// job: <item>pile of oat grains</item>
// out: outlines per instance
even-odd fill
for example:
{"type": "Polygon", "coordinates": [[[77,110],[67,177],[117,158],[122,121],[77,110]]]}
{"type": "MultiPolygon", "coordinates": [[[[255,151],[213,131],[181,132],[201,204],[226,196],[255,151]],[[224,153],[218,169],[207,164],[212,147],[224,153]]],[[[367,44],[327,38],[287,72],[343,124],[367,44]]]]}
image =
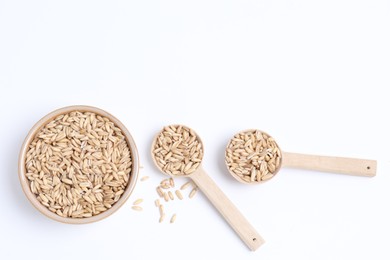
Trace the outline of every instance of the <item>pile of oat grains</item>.
{"type": "Polygon", "coordinates": [[[272,178],[281,167],[281,152],[277,144],[273,138],[267,134],[258,130],[247,130],[249,131],[244,131],[237,134],[231,139],[226,149],[225,160],[229,171],[244,182],[251,183],[267,181],[272,178]]]}
{"type": "Polygon", "coordinates": [[[62,217],[79,218],[85,218],[97,215],[112,207],[120,198],[125,191],[131,174],[132,159],[129,147],[122,130],[107,118],[91,112],[73,111],[56,117],[39,130],[29,145],[25,160],[26,174],[32,193],[36,195],[39,202],[53,212],[62,217]]]}

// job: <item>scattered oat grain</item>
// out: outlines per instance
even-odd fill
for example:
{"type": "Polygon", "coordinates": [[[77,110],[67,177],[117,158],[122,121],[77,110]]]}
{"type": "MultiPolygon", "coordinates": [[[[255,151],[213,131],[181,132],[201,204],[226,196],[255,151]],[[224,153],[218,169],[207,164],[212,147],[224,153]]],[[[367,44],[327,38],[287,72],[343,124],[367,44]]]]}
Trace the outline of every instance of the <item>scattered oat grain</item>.
{"type": "Polygon", "coordinates": [[[165,217],[165,213],[164,212],[161,216],[160,214],[159,223],[162,223],[164,221],[165,217]]]}
{"type": "Polygon", "coordinates": [[[149,179],[149,176],[145,176],[140,179],[141,182],[145,181],[149,179]]]}
{"type": "Polygon", "coordinates": [[[183,190],[185,189],[191,185],[191,182],[187,182],[183,184],[180,189],[183,190]]]}
{"type": "Polygon", "coordinates": [[[189,198],[193,198],[195,195],[197,191],[197,188],[193,188],[190,193],[189,196],[189,198]]]}
{"type": "Polygon", "coordinates": [[[172,192],[170,191],[168,191],[169,198],[172,200],[174,200],[174,197],[172,192]]]}
{"type": "Polygon", "coordinates": [[[181,194],[180,190],[176,190],[175,192],[176,196],[180,199],[178,200],[182,200],[183,199],[183,195],[181,194]]]}
{"type": "Polygon", "coordinates": [[[132,209],[136,211],[141,211],[144,209],[142,207],[138,206],[132,206],[132,209]]]}
{"type": "Polygon", "coordinates": [[[162,205],[160,205],[159,208],[160,215],[163,215],[164,213],[164,206],[162,205]]]}
{"type": "Polygon", "coordinates": [[[164,195],[163,191],[161,189],[159,185],[157,188],[156,186],[157,195],[158,193],[159,197],[163,197],[164,195]]]}
{"type": "Polygon", "coordinates": [[[170,223],[174,223],[176,219],[176,214],[173,214],[170,220],[170,223]]]}
{"type": "Polygon", "coordinates": [[[170,185],[171,188],[175,187],[175,183],[173,178],[171,178],[169,179],[170,185]]]}
{"type": "Polygon", "coordinates": [[[142,203],[143,201],[143,199],[141,198],[136,200],[133,202],[133,205],[138,205],[142,203]]]}
{"type": "Polygon", "coordinates": [[[163,193],[163,197],[166,202],[168,202],[170,198],[169,197],[168,193],[163,193]]]}

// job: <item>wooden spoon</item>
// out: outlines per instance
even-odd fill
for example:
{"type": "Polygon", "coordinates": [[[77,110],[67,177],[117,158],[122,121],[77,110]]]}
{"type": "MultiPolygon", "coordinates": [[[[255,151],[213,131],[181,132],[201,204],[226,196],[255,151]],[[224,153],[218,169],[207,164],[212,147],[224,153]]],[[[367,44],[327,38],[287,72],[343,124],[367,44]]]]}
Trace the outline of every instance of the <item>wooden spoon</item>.
{"type": "MultiPolygon", "coordinates": [[[[153,141],[151,153],[154,162],[158,169],[168,176],[175,177],[182,176],[191,178],[192,180],[206,196],[209,200],[234,230],[242,240],[249,248],[250,250],[254,251],[260,247],[265,242],[263,239],[246,219],[215,183],[202,168],[200,162],[197,168],[190,173],[184,173],[183,170],[179,173],[174,174],[170,171],[163,168],[161,164],[161,157],[158,159],[158,154],[162,151],[155,148],[160,147],[161,138],[159,142],[158,139],[164,136],[164,132],[167,136],[167,131],[163,132],[166,129],[170,130],[173,134],[171,135],[177,135],[178,129],[188,129],[200,145],[200,146],[203,151],[203,143],[197,134],[191,129],[187,127],[178,125],[171,125],[163,128],[161,132],[157,134],[153,141]]],[[[167,153],[175,149],[171,143],[169,144],[164,144],[167,153]]],[[[172,136],[168,138],[171,140],[172,136]]],[[[185,136],[189,138],[191,137],[185,136]]]]}
{"type": "MultiPolygon", "coordinates": [[[[273,138],[263,131],[252,129],[243,131],[235,135],[229,142],[226,149],[225,160],[228,170],[235,179],[245,184],[262,183],[272,178],[277,174],[281,167],[292,168],[297,168],[316,171],[337,173],[351,175],[355,176],[372,177],[376,175],[376,170],[377,162],[373,160],[339,157],[314,155],[294,153],[282,152],[273,138]],[[232,162],[232,152],[237,148],[237,142],[240,142],[240,138],[245,135],[249,136],[254,135],[260,137],[260,139],[266,137],[273,142],[273,148],[276,152],[271,156],[279,157],[276,164],[274,164],[275,168],[271,167],[273,172],[263,175],[263,171],[261,174],[263,176],[267,175],[269,177],[263,177],[254,181],[245,176],[249,168],[251,167],[256,169],[257,165],[254,165],[253,157],[249,156],[240,157],[240,166],[244,172],[243,174],[232,167],[235,162],[232,162]]],[[[241,142],[246,144],[247,153],[249,154],[254,144],[250,144],[248,137],[249,142],[243,141],[241,142]]],[[[265,171],[270,171],[270,168],[265,167],[265,171]]],[[[254,141],[258,144],[258,139],[254,141]]],[[[259,154],[264,155],[263,151],[259,154]]],[[[235,157],[239,156],[236,152],[235,157]]]]}

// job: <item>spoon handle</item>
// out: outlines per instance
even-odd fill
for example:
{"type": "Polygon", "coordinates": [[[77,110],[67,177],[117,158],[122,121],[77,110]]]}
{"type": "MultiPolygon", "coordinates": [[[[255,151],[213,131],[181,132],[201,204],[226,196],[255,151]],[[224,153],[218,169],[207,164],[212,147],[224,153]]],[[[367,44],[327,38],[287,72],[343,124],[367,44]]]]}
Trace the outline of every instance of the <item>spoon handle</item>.
{"type": "Polygon", "coordinates": [[[250,250],[254,251],[260,247],[265,241],[263,239],[251,225],[235,206],[226,196],[215,183],[200,166],[194,173],[190,175],[191,178],[225,219],[239,236],[242,240],[249,248],[250,250]]]}
{"type": "Polygon", "coordinates": [[[317,171],[338,173],[357,176],[372,177],[376,175],[376,170],[377,162],[373,160],[350,158],[325,156],[311,155],[292,153],[283,152],[282,157],[282,166],[292,168],[298,168],[317,171]]]}

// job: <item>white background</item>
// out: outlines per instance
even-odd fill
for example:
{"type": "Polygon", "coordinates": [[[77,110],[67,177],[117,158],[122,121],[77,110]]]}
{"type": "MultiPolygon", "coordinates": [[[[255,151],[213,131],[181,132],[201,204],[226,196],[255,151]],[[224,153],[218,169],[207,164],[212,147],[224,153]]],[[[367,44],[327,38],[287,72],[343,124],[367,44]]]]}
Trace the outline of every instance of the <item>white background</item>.
{"type": "Polygon", "coordinates": [[[352,0],[170,1],[0,1],[0,206],[0,259],[155,259],[223,259],[389,259],[390,208],[390,135],[388,90],[390,85],[390,0],[352,0]],[[67,225],[52,221],[35,210],[23,194],[17,176],[18,153],[24,138],[35,122],[54,109],[76,104],[97,106],[113,114],[127,126],[138,146],[142,165],[141,176],[148,175],[151,180],[138,183],[128,202],[115,214],[98,223],[83,225],[67,225]],[[154,188],[164,176],[155,169],[149,155],[152,137],[164,125],[181,122],[196,130],[205,144],[204,168],[267,241],[257,252],[250,252],[200,192],[194,199],[167,204],[166,213],[177,213],[176,224],[158,223],[158,210],[152,205],[156,195],[154,188]],[[272,134],[284,151],[378,159],[377,178],[364,178],[297,170],[282,169],[272,181],[258,186],[246,186],[235,181],[228,173],[224,165],[224,148],[231,136],[242,129],[258,128],[272,134]],[[135,212],[130,207],[136,198],[144,198],[144,212],[135,212]]]}

